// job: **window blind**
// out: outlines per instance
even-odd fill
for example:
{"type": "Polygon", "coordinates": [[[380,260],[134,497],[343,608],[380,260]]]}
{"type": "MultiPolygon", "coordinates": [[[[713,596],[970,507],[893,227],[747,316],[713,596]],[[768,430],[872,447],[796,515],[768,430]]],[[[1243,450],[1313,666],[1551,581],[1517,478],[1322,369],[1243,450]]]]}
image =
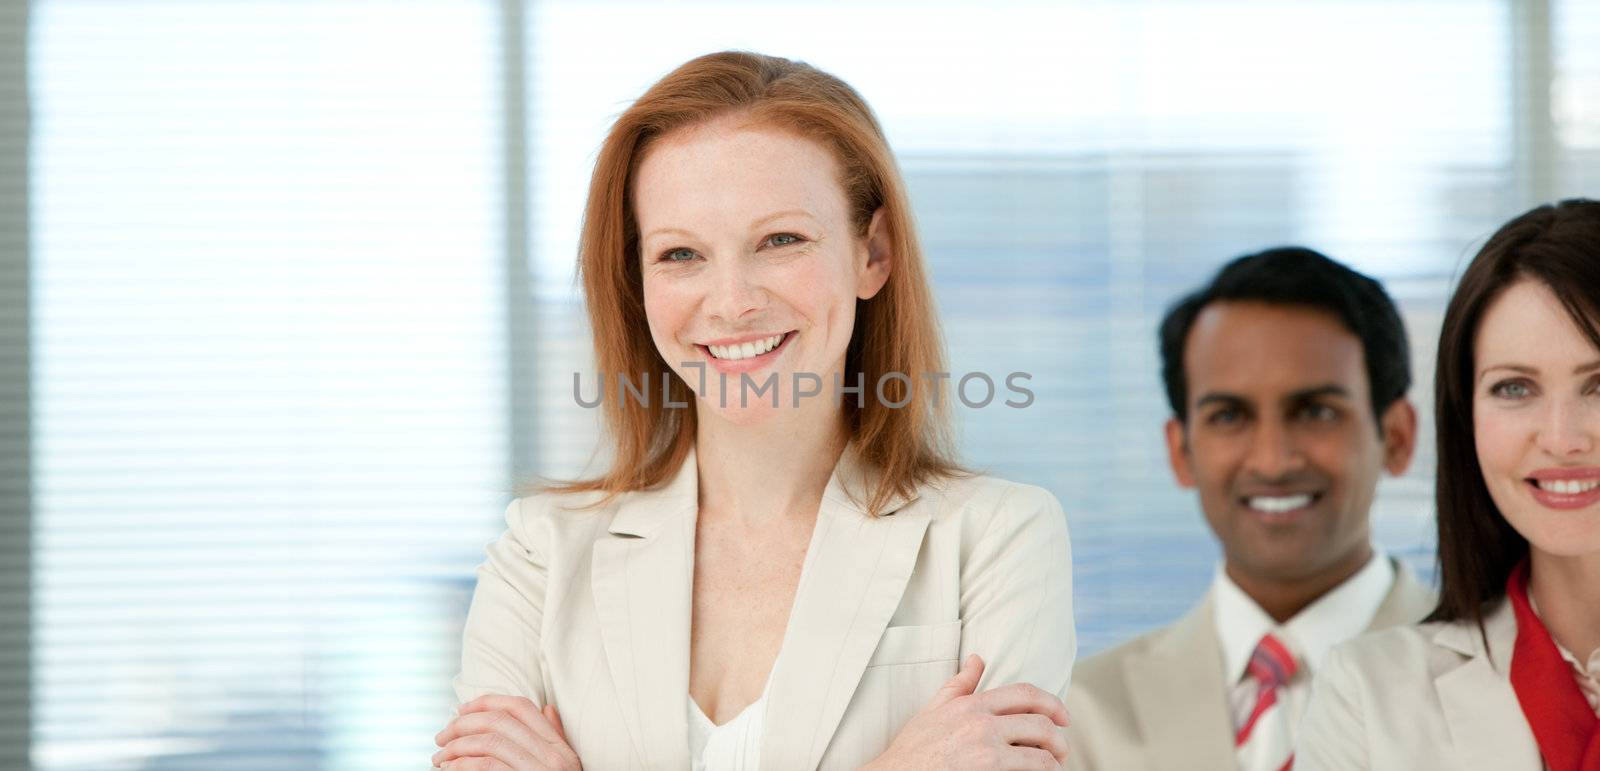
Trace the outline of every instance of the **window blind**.
{"type": "MultiPolygon", "coordinates": [[[[1071,517],[1084,655],[1176,617],[1204,590],[1217,554],[1191,494],[1174,486],[1164,463],[1155,325],[1168,303],[1234,255],[1276,243],[1304,242],[1382,278],[1401,303],[1414,344],[1417,406],[1427,415],[1432,351],[1444,299],[1465,257],[1495,225],[1542,198],[1596,191],[1600,180],[1600,62],[1594,49],[1600,12],[1582,0],[1488,0],[1001,3],[905,2],[711,3],[308,0],[44,0],[0,4],[0,325],[0,739],[39,769],[422,769],[445,717],[471,576],[515,479],[579,474],[596,449],[595,413],[572,403],[570,374],[592,366],[572,271],[586,178],[607,125],[647,85],[692,55],[739,47],[808,60],[853,83],[879,112],[910,185],[956,373],[1029,371],[1036,401],[1024,410],[958,408],[965,458],[973,466],[1053,490],[1071,517]]],[[[1431,427],[1410,474],[1381,484],[1373,520],[1380,543],[1426,573],[1431,569],[1431,427]]]]}
{"type": "Polygon", "coordinates": [[[482,545],[494,536],[509,487],[501,54],[498,5],[479,2],[253,2],[52,0],[35,5],[30,54],[35,117],[31,190],[33,238],[33,765],[39,769],[387,769],[424,767],[447,710],[457,628],[482,545]]]}
{"type": "Polygon", "coordinates": [[[1554,195],[1564,197],[1577,196],[1600,197],[1600,47],[1592,42],[1600,38],[1600,5],[1587,0],[1554,0],[1550,19],[1550,37],[1553,42],[1552,60],[1551,109],[1557,163],[1554,195]]]}

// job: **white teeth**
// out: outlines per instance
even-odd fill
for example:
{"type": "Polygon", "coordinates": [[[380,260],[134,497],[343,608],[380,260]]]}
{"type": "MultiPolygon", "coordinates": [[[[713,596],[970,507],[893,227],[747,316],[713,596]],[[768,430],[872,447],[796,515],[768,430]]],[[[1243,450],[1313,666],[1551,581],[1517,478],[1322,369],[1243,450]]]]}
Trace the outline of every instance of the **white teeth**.
{"type": "Polygon", "coordinates": [[[718,345],[706,346],[715,358],[723,360],[740,360],[750,358],[768,352],[778,345],[784,338],[784,334],[779,334],[761,340],[724,346],[718,345]]]}
{"type": "Polygon", "coordinates": [[[1538,480],[1537,484],[1544,491],[1560,494],[1574,495],[1591,491],[1600,486],[1600,479],[1579,481],[1575,480],[1538,480]]]}
{"type": "Polygon", "coordinates": [[[1251,508],[1268,513],[1282,513],[1309,505],[1313,499],[1312,494],[1300,494],[1289,496],[1257,496],[1248,498],[1248,504],[1251,508]]]}

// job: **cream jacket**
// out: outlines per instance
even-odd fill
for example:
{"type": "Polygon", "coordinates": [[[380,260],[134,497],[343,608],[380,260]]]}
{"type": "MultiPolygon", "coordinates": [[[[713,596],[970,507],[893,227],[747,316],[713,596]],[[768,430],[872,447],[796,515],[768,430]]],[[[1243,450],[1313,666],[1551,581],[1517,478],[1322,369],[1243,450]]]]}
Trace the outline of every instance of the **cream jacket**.
{"type": "MultiPolygon", "coordinates": [[[[768,684],[762,769],[854,769],[878,756],[971,652],[987,661],[980,689],[1022,681],[1065,696],[1076,652],[1067,523],[1056,499],[1043,489],[980,476],[929,483],[891,503],[888,515],[871,519],[863,510],[872,477],[851,446],[846,449],[826,487],[781,648],[768,684]]],[[[640,768],[683,769],[689,766],[686,713],[698,467],[692,453],[674,479],[659,489],[627,494],[598,510],[570,510],[584,498],[547,494],[517,499],[506,509],[507,532],[488,548],[465,627],[461,670],[453,682],[462,703],[486,692],[515,695],[558,706],[568,739],[587,769],[640,768]]]]}
{"type": "Polygon", "coordinates": [[[1511,603],[1504,601],[1485,620],[1484,635],[1470,622],[1433,623],[1397,628],[1346,643],[1333,649],[1325,673],[1318,678],[1302,729],[1295,762],[1296,771],[1340,770],[1405,771],[1538,771],[1544,768],[1539,749],[1509,680],[1510,661],[1518,630],[1511,603]]]}
{"type": "MultiPolygon", "coordinates": [[[[1234,732],[1210,592],[1200,604],[1180,620],[1083,661],[1067,703],[1073,722],[1067,733],[1073,749],[1067,767],[1083,771],[1130,771],[1176,769],[1231,771],[1238,768],[1233,740],[1234,732]]],[[[1435,596],[1401,563],[1396,562],[1395,580],[1368,628],[1375,629],[1417,622],[1434,608],[1435,596]]],[[[1297,755],[1295,771],[1303,771],[1297,755]]]]}

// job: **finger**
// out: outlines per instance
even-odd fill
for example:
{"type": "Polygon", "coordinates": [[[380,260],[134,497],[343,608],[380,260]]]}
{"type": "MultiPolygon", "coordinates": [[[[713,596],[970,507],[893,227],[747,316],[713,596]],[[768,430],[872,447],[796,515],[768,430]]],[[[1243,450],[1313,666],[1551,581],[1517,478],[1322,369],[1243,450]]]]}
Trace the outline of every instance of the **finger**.
{"type": "Polygon", "coordinates": [[[454,739],[432,756],[433,765],[437,765],[461,759],[476,758],[495,759],[513,768],[531,766],[539,760],[527,750],[501,735],[492,733],[481,733],[468,735],[454,739]]]}
{"type": "Polygon", "coordinates": [[[1061,768],[1061,764],[1053,755],[1043,750],[1031,747],[1011,747],[1002,753],[1002,763],[1001,768],[1011,771],[1057,771],[1061,768]]]}
{"type": "Polygon", "coordinates": [[[571,744],[566,740],[564,727],[557,709],[554,705],[547,705],[542,712],[550,722],[552,727],[561,738],[561,743],[547,745],[571,766],[582,768],[576,752],[572,749],[571,744]]]}
{"type": "Polygon", "coordinates": [[[999,720],[999,733],[1006,743],[1015,746],[1033,747],[1049,752],[1058,763],[1065,763],[1068,752],[1068,745],[1061,729],[1050,718],[1034,713],[1001,716],[999,720]]]}
{"type": "Polygon", "coordinates": [[[970,654],[963,662],[961,669],[938,690],[927,705],[926,709],[932,709],[957,698],[973,694],[984,670],[984,661],[976,654],[970,654]]]}
{"type": "Polygon", "coordinates": [[[546,746],[548,742],[539,737],[528,727],[504,711],[469,713],[456,719],[435,737],[436,744],[442,747],[455,739],[465,736],[481,734],[501,734],[531,753],[536,753],[539,748],[546,746]]]}
{"type": "Polygon", "coordinates": [[[548,704],[543,708],[542,712],[564,743],[566,740],[564,728],[556,707],[552,704],[548,704]]]}
{"type": "Polygon", "coordinates": [[[463,704],[459,713],[464,715],[476,712],[500,710],[509,713],[547,743],[559,743],[565,745],[565,740],[544,717],[539,707],[532,701],[523,697],[517,697],[498,695],[485,695],[463,704]]]}
{"type": "Polygon", "coordinates": [[[992,714],[1001,715],[1027,713],[1035,713],[1048,717],[1059,726],[1066,727],[1070,722],[1070,718],[1062,701],[1056,696],[1028,683],[1016,683],[988,690],[978,695],[982,707],[992,714]]]}
{"type": "Polygon", "coordinates": [[[474,757],[447,761],[439,767],[444,771],[516,771],[511,767],[498,760],[491,758],[474,757]]]}

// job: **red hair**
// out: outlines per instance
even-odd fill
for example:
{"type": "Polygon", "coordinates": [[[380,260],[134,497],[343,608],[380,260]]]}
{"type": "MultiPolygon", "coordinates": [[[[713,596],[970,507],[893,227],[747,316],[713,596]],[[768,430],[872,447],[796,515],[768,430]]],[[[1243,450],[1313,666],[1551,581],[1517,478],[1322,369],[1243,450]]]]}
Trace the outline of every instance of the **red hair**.
{"type": "Polygon", "coordinates": [[[924,373],[945,372],[943,347],[903,180],[878,122],[861,96],[843,81],[802,62],[746,52],[720,52],[687,61],[654,85],[618,118],[601,147],[590,184],[580,244],[579,265],[602,387],[604,423],[616,447],[611,469],[597,478],[552,484],[548,490],[604,492],[600,504],[623,492],[652,488],[672,477],[695,442],[695,395],[658,354],[649,332],[644,303],[637,224],[631,204],[635,171],[655,141],[674,131],[735,112],[748,116],[748,124],[788,130],[828,147],[839,163],[841,182],[856,235],[863,238],[876,211],[882,210],[893,265],[885,285],[871,300],[858,301],[856,323],[846,352],[844,383],[854,385],[858,373],[864,375],[863,404],[843,400],[842,420],[862,459],[876,468],[878,484],[866,506],[876,516],[892,494],[908,494],[919,482],[963,472],[953,459],[948,408],[926,384],[924,373]],[[662,399],[630,400],[613,388],[619,374],[632,378],[646,372],[655,395],[666,381],[672,402],[688,402],[688,408],[667,408],[662,399]],[[897,404],[909,396],[910,402],[895,410],[874,397],[880,376],[902,372],[913,381],[909,393],[899,378],[886,382],[883,401],[897,404]]]}

